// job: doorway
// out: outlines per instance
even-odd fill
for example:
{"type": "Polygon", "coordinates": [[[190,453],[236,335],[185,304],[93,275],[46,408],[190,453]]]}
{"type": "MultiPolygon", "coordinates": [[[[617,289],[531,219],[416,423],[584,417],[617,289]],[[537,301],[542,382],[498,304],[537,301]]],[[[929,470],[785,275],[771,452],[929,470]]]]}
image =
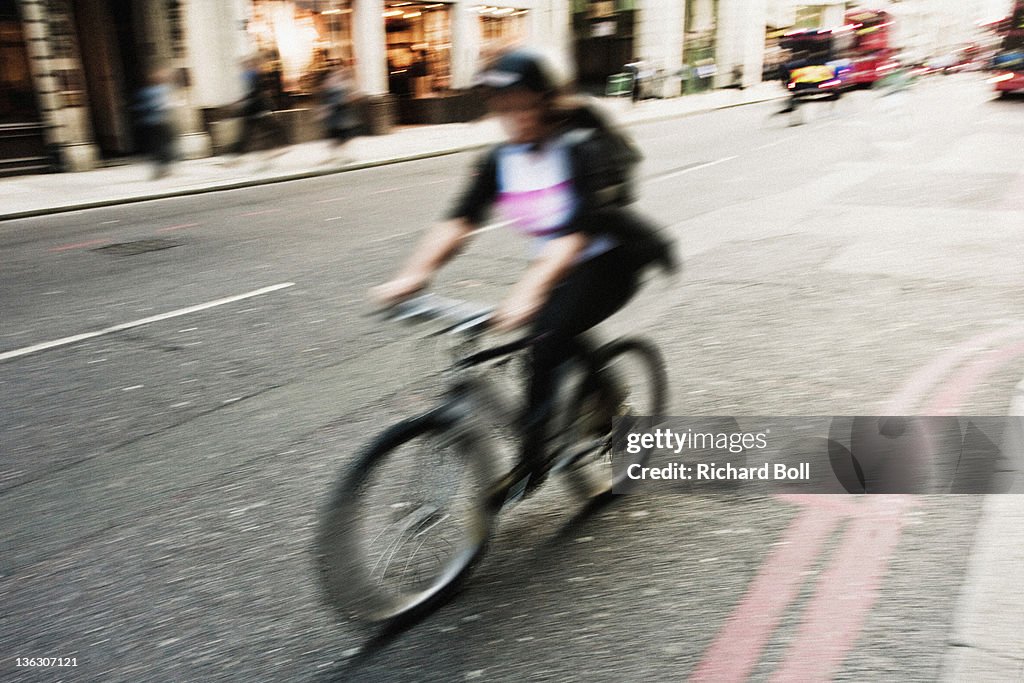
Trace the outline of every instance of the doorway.
{"type": "Polygon", "coordinates": [[[74,0],[74,15],[95,141],[102,155],[109,158],[127,155],[137,151],[136,135],[134,135],[131,109],[134,96],[144,81],[144,66],[138,44],[138,4],[129,0],[74,0]]]}

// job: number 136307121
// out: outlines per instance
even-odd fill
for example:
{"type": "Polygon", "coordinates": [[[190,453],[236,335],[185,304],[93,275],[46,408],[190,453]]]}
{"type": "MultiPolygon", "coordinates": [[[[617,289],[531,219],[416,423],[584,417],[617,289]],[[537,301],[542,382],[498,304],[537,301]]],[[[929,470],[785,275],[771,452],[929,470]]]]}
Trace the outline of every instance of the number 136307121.
{"type": "Polygon", "coordinates": [[[16,667],[78,667],[77,658],[53,657],[20,657],[16,659],[16,667]]]}

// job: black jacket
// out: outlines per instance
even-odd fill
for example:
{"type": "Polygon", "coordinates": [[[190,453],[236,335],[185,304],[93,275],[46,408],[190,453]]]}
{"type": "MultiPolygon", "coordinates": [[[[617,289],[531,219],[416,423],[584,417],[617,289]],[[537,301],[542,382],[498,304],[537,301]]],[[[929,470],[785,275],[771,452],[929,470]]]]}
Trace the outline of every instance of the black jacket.
{"type": "MultiPolygon", "coordinates": [[[[672,272],[677,266],[672,243],[651,223],[629,208],[636,198],[633,183],[633,170],[642,158],[641,153],[626,135],[612,126],[593,107],[583,106],[569,112],[560,132],[568,141],[574,188],[579,204],[572,220],[564,229],[565,234],[581,231],[591,235],[608,235],[614,237],[629,253],[639,269],[655,263],[672,272]]],[[[481,225],[485,220],[498,194],[497,161],[502,144],[498,144],[481,157],[467,186],[448,215],[449,218],[463,218],[475,225],[481,225]]]]}

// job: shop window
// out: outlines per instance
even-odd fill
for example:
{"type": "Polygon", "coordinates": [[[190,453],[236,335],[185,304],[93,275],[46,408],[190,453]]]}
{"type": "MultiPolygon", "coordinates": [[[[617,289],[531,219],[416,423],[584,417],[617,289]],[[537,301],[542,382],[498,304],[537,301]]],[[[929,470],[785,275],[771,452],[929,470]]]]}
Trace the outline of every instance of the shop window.
{"type": "Polygon", "coordinates": [[[451,67],[451,21],[450,6],[440,3],[388,2],[384,13],[387,41],[387,54],[390,92],[400,97],[425,97],[450,89],[451,67]]]}
{"type": "Polygon", "coordinates": [[[252,15],[247,27],[251,39],[263,62],[261,69],[274,76],[275,81],[280,83],[281,94],[285,96],[305,96],[316,92],[329,69],[335,64],[352,62],[353,56],[352,31],[352,11],[350,3],[344,0],[253,0],[252,15]]]}
{"type": "Polygon", "coordinates": [[[478,6],[474,8],[480,17],[481,36],[485,42],[496,43],[509,43],[527,38],[526,10],[486,6],[478,6]]]}
{"type": "Polygon", "coordinates": [[[34,120],[38,118],[35,101],[34,89],[20,24],[17,16],[13,12],[9,15],[0,15],[0,123],[7,123],[34,120]]]}

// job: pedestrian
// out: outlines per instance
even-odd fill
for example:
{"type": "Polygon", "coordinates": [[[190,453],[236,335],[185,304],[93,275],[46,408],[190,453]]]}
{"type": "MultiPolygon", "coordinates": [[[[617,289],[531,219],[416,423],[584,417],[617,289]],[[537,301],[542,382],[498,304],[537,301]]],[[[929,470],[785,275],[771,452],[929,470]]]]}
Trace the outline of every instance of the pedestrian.
{"type": "Polygon", "coordinates": [[[409,75],[413,82],[413,87],[414,95],[419,98],[428,96],[432,89],[431,78],[431,72],[427,52],[421,49],[414,52],[413,59],[409,67],[409,75]]]}
{"type": "Polygon", "coordinates": [[[477,84],[489,110],[499,118],[508,139],[483,155],[464,192],[449,213],[449,219],[430,231],[395,278],[371,291],[371,298],[382,304],[396,303],[426,287],[438,269],[461,249],[492,208],[498,208],[516,230],[532,241],[532,262],[496,311],[494,325],[501,332],[528,326],[531,339],[526,407],[519,423],[523,437],[519,463],[488,493],[494,506],[533,491],[544,477],[550,459],[545,446],[559,383],[559,367],[590,343],[585,333],[626,305],[638,289],[640,272],[655,263],[674,268],[671,244],[627,205],[633,198],[629,176],[641,156],[628,138],[595,107],[562,94],[545,61],[523,49],[503,53],[477,77],[477,84]]]}
{"type": "MultiPolygon", "coordinates": [[[[263,73],[256,57],[244,60],[243,79],[244,96],[234,104],[242,119],[242,126],[239,137],[228,153],[236,157],[228,163],[237,163],[243,155],[258,146],[265,145],[271,148],[284,146],[286,139],[285,131],[273,116],[273,100],[274,96],[267,78],[263,73]]],[[[276,156],[284,151],[277,151],[270,156],[276,156]]]]}
{"type": "Polygon", "coordinates": [[[396,96],[400,102],[401,101],[411,98],[413,93],[413,83],[410,74],[411,61],[404,55],[398,52],[396,56],[389,55],[388,60],[388,81],[389,93],[396,96]],[[395,57],[400,56],[406,57],[406,61],[401,61],[395,57]]]}
{"type": "Polygon", "coordinates": [[[289,108],[288,100],[288,96],[284,89],[284,84],[282,62],[279,55],[275,52],[272,59],[269,62],[263,72],[264,87],[274,110],[281,110],[289,108]]]}
{"type": "Polygon", "coordinates": [[[340,161],[348,164],[352,158],[343,155],[348,143],[359,134],[362,127],[362,119],[358,110],[361,99],[351,67],[344,65],[337,65],[329,73],[323,84],[322,98],[323,102],[322,116],[330,143],[330,152],[324,162],[340,161]]]}
{"type": "Polygon", "coordinates": [[[152,179],[157,180],[169,176],[172,163],[176,160],[176,133],[173,125],[174,93],[172,82],[173,73],[171,69],[160,67],[149,72],[147,84],[138,91],[134,108],[136,112],[142,146],[153,165],[152,179]]]}

